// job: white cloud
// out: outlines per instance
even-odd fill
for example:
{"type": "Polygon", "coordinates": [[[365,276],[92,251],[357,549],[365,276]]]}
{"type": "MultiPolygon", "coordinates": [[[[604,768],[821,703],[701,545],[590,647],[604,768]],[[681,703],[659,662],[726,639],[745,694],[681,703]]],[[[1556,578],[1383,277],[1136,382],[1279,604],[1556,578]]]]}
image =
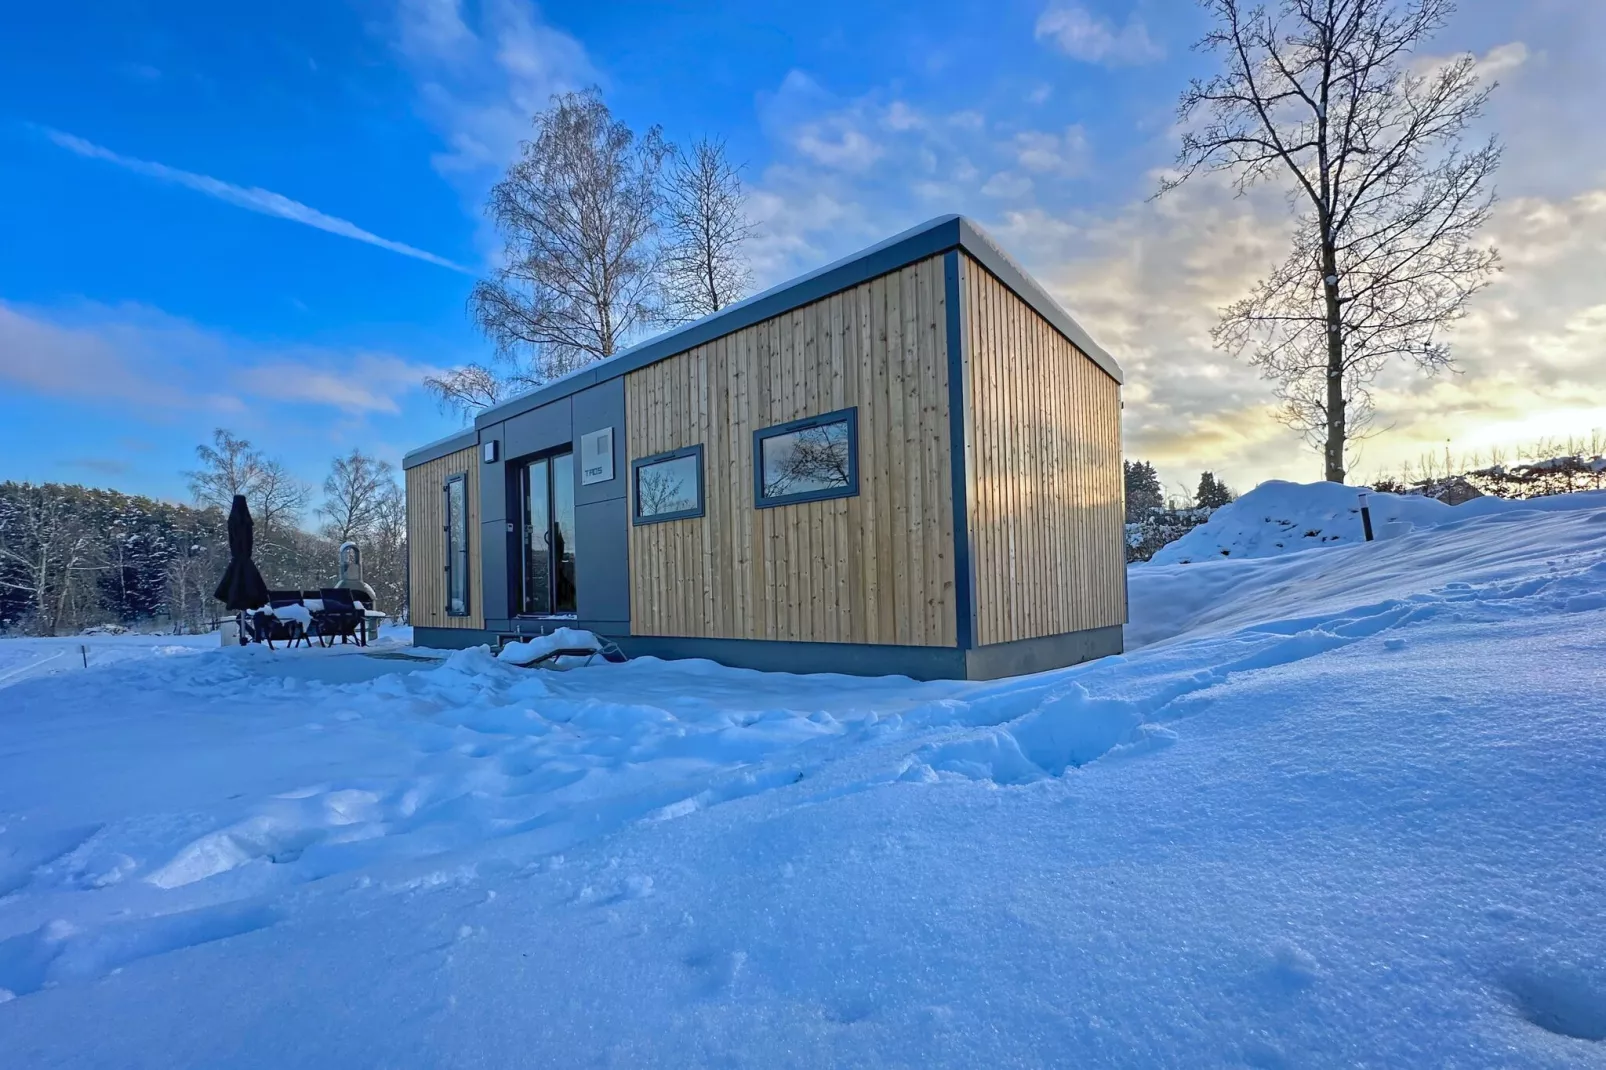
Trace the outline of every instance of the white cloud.
{"type": "Polygon", "coordinates": [[[1151,38],[1144,23],[1133,13],[1120,29],[1078,4],[1055,4],[1040,14],[1035,31],[1037,39],[1049,39],[1066,55],[1085,62],[1109,65],[1135,65],[1153,62],[1163,58],[1164,52],[1151,38]]]}
{"type": "Polygon", "coordinates": [[[1076,124],[1057,131],[999,130],[975,107],[944,113],[917,110],[906,101],[877,91],[853,99],[838,98],[803,71],[792,70],[774,91],[760,97],[760,118],[774,148],[774,159],[755,180],[751,203],[752,214],[762,225],[752,248],[758,278],[771,283],[935,215],[957,211],[981,198],[1011,201],[1031,195],[1034,178],[1063,179],[1086,173],[1089,154],[1086,133],[1076,124]]]}
{"type": "Polygon", "coordinates": [[[862,130],[841,119],[829,119],[804,125],[796,133],[795,147],[804,155],[815,162],[837,169],[860,171],[867,169],[882,155],[882,148],[862,130]]]}
{"type": "Polygon", "coordinates": [[[1419,74],[1425,74],[1444,66],[1454,60],[1469,55],[1473,56],[1475,73],[1483,79],[1493,79],[1522,67],[1530,58],[1528,47],[1522,41],[1514,41],[1492,47],[1480,57],[1469,52],[1450,55],[1434,54],[1421,54],[1413,57],[1408,68],[1419,74]]]}
{"type": "Polygon", "coordinates": [[[468,14],[461,0],[401,0],[391,25],[392,43],[417,85],[420,113],[448,146],[433,158],[437,170],[466,184],[468,193],[477,197],[514,157],[519,142],[529,136],[532,116],[547,107],[553,94],[584,87],[600,78],[583,47],[574,37],[545,23],[536,5],[518,0],[487,0],[468,14]]]}
{"type": "Polygon", "coordinates": [[[886,125],[891,129],[897,131],[903,131],[919,129],[925,125],[924,117],[904,101],[894,100],[887,110],[885,118],[886,125]]]}
{"type": "Polygon", "coordinates": [[[1516,41],[1494,47],[1477,60],[1478,73],[1486,77],[1497,77],[1502,74],[1516,69],[1526,63],[1529,58],[1529,52],[1524,42],[1516,41]]]}
{"type": "Polygon", "coordinates": [[[900,100],[884,105],[872,98],[846,103],[837,101],[804,72],[794,69],[787,73],[777,90],[761,99],[760,114],[766,130],[788,150],[801,157],[804,163],[836,171],[863,172],[868,170],[884,155],[883,136],[894,136],[924,127],[921,118],[900,100]]]}
{"type": "Polygon", "coordinates": [[[80,156],[106,161],[133,172],[188,188],[240,208],[284,219],[453,270],[467,273],[466,268],[451,261],[415,247],[378,236],[349,221],[331,216],[277,193],[257,187],[243,187],[212,177],[126,156],[71,134],[47,128],[44,133],[55,144],[80,156]]]}
{"type": "Polygon", "coordinates": [[[986,119],[982,112],[972,109],[964,109],[950,114],[945,118],[948,125],[960,131],[973,132],[980,132],[986,127],[986,119]]]}
{"type": "Polygon", "coordinates": [[[82,399],[115,399],[143,407],[172,408],[210,404],[231,405],[234,400],[220,395],[202,396],[171,373],[176,353],[192,353],[204,362],[222,356],[211,339],[184,322],[133,305],[112,309],[94,306],[60,317],[0,301],[0,379],[18,388],[49,396],[82,399]]]}
{"type": "Polygon", "coordinates": [[[0,302],[0,381],[36,394],[88,402],[110,402],[154,412],[188,410],[237,413],[257,410],[264,401],[311,404],[353,416],[398,413],[402,396],[421,388],[421,380],[435,368],[383,352],[299,345],[287,347],[241,340],[140,305],[105,306],[90,304],[50,310],[0,302]]]}
{"type": "Polygon", "coordinates": [[[326,406],[354,415],[369,413],[399,413],[399,397],[415,389],[434,368],[384,353],[358,352],[336,354],[297,350],[241,371],[233,379],[240,388],[256,397],[326,406]]]}
{"type": "Polygon", "coordinates": [[[1025,197],[1033,192],[1034,184],[1030,178],[1012,171],[1001,171],[992,175],[980,188],[980,192],[985,196],[1003,199],[1017,199],[1025,197]]]}
{"type": "Polygon", "coordinates": [[[1085,130],[1079,125],[1071,125],[1059,134],[1040,131],[1024,131],[1015,135],[1013,148],[1019,165],[1027,170],[1041,174],[1050,174],[1062,177],[1070,177],[1084,172],[1089,161],[1090,151],[1085,130]]]}

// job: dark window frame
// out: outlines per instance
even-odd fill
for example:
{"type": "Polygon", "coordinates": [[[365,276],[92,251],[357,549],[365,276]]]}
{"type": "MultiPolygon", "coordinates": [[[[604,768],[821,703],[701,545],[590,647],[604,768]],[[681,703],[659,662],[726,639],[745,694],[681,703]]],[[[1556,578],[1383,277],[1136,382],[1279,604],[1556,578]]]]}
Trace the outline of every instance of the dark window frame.
{"type": "Polygon", "coordinates": [[[706,510],[704,448],[702,443],[665,452],[633,460],[631,464],[630,487],[631,517],[633,526],[638,526],[706,516],[706,510]],[[696,506],[691,509],[642,516],[639,495],[639,473],[642,468],[690,456],[696,458],[696,506]]]}
{"type": "Polygon", "coordinates": [[[770,508],[792,504],[857,496],[860,492],[857,407],[853,406],[760,429],[753,431],[753,454],[754,502],[756,508],[770,508]],[[814,427],[833,423],[845,423],[848,431],[848,481],[846,486],[777,496],[765,496],[764,491],[763,458],[763,443],[767,439],[814,427]]]}
{"type": "Polygon", "coordinates": [[[442,485],[443,524],[445,556],[443,572],[444,588],[443,608],[446,616],[459,618],[472,616],[471,592],[470,531],[468,515],[469,502],[468,483],[468,473],[464,471],[447,476],[442,485]],[[454,569],[459,551],[452,538],[452,514],[451,495],[453,483],[462,483],[464,544],[461,548],[463,573],[463,595],[461,612],[452,608],[452,592],[454,584],[454,569]]]}

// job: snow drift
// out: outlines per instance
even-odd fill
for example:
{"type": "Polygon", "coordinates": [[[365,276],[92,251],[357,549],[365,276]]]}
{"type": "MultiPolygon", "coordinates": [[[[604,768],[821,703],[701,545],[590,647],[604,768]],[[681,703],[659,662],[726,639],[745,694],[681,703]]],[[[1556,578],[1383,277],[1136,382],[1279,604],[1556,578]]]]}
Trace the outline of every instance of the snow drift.
{"type": "Polygon", "coordinates": [[[1606,495],[1412,524],[1381,543],[1133,570],[1133,629],[1152,638],[1123,656],[1029,678],[981,683],[792,676],[654,661],[533,673],[474,648],[432,662],[337,651],[215,650],[24,680],[0,693],[0,1038],[7,1065],[156,1067],[467,1066],[1599,1066],[1606,1029],[1606,933],[1596,920],[1606,879],[1606,495]]]}
{"type": "MultiPolygon", "coordinates": [[[[1222,558],[1263,558],[1365,542],[1359,503],[1359,488],[1335,483],[1298,484],[1282,481],[1268,481],[1213,513],[1209,520],[1158,551],[1148,563],[1158,565],[1193,563],[1222,558]]],[[[1486,496],[1454,507],[1425,497],[1367,491],[1375,539],[1383,542],[1418,530],[1458,524],[1474,518],[1506,514],[1573,510],[1606,505],[1606,492],[1512,501],[1486,496]]]]}

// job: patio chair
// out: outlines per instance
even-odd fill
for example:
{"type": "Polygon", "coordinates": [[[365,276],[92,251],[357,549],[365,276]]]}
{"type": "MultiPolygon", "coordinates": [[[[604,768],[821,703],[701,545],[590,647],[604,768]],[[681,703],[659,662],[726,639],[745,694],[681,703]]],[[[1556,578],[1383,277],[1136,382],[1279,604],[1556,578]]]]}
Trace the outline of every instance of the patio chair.
{"type": "Polygon", "coordinates": [[[332,645],[337,637],[343,644],[350,641],[360,646],[367,646],[364,612],[358,608],[352,590],[337,588],[324,588],[319,593],[322,610],[312,614],[315,627],[322,645],[332,645]]]}
{"type": "Polygon", "coordinates": [[[273,651],[275,642],[286,642],[292,648],[300,641],[311,647],[311,642],[303,622],[297,619],[277,616],[274,611],[293,606],[301,607],[302,601],[296,592],[270,592],[269,607],[241,615],[242,641],[255,641],[264,643],[273,651]]]}

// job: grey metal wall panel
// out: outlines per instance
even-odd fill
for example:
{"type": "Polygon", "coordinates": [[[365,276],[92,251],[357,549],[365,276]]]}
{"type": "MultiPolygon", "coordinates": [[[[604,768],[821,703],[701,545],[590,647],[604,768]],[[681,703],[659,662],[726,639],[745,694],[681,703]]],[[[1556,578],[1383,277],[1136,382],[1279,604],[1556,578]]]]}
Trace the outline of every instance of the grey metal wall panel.
{"type": "Polygon", "coordinates": [[[446,628],[415,626],[413,634],[413,645],[424,648],[446,650],[459,650],[481,645],[493,644],[497,638],[495,632],[489,630],[446,628]]]}
{"type": "Polygon", "coordinates": [[[627,502],[622,496],[576,506],[576,581],[579,617],[592,620],[625,621],[630,620],[630,598],[628,541],[629,521],[627,502]]]}
{"type": "Polygon", "coordinates": [[[509,537],[506,530],[506,521],[496,520],[483,522],[481,543],[483,558],[481,604],[484,617],[488,622],[493,618],[503,618],[509,615],[509,559],[509,537]]]}
{"type": "MultiPolygon", "coordinates": [[[[581,436],[606,427],[613,428],[614,479],[589,485],[579,484],[576,488],[576,503],[581,505],[624,497],[628,488],[627,467],[625,453],[625,379],[615,378],[576,393],[572,399],[572,417],[575,448],[578,455],[581,436]]],[[[581,465],[576,465],[577,480],[581,465]]]]}
{"type": "Polygon", "coordinates": [[[530,411],[508,418],[504,424],[504,460],[513,460],[528,455],[568,446],[573,442],[573,431],[571,398],[565,397],[530,411]]]}
{"type": "Polygon", "coordinates": [[[482,429],[480,438],[481,456],[479,460],[481,497],[480,519],[484,522],[505,520],[510,516],[506,481],[505,460],[505,428],[501,423],[482,429]],[[489,465],[483,462],[484,443],[492,441],[497,443],[497,460],[489,465]]]}

